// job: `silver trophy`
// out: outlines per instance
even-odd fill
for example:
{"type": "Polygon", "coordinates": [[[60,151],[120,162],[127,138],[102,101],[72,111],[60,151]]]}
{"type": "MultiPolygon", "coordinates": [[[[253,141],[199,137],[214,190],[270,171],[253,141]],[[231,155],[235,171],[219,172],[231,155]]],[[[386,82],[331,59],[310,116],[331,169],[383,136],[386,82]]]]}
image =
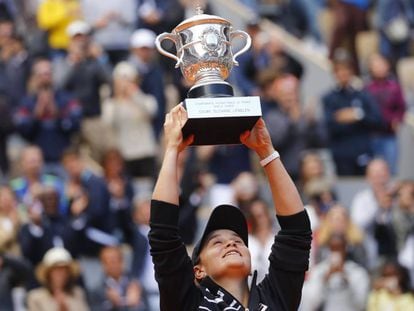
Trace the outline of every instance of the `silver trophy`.
{"type": "Polygon", "coordinates": [[[234,65],[238,65],[236,58],[250,48],[251,44],[251,38],[246,32],[239,30],[234,31],[229,21],[217,16],[204,14],[198,9],[199,14],[182,22],[170,33],[164,33],[159,35],[156,39],[156,46],[160,53],[176,61],[175,67],[180,68],[183,75],[188,82],[193,85],[187,94],[190,98],[216,95],[233,96],[233,91],[231,85],[223,80],[227,79],[234,65]],[[239,51],[233,55],[232,46],[232,40],[236,37],[241,37],[245,39],[245,46],[239,51]],[[162,49],[161,42],[165,40],[170,40],[174,42],[176,47],[177,56],[162,49]],[[218,93],[210,93],[217,89],[218,93]]]}
{"type": "Polygon", "coordinates": [[[204,14],[199,7],[195,16],[185,20],[175,27],[171,33],[163,33],[156,37],[155,45],[160,53],[176,61],[175,67],[180,68],[184,77],[192,86],[188,92],[188,97],[184,103],[188,113],[189,119],[183,130],[185,135],[195,134],[195,145],[240,143],[239,136],[241,132],[252,127],[261,114],[259,97],[234,97],[233,87],[225,81],[229,76],[233,66],[238,65],[236,58],[251,47],[251,38],[246,32],[239,30],[233,30],[230,22],[218,16],[204,14]],[[235,37],[245,38],[245,46],[233,54],[232,42],[235,37]],[[174,42],[176,49],[176,55],[165,50],[160,44],[165,40],[170,40],[174,42]]]}

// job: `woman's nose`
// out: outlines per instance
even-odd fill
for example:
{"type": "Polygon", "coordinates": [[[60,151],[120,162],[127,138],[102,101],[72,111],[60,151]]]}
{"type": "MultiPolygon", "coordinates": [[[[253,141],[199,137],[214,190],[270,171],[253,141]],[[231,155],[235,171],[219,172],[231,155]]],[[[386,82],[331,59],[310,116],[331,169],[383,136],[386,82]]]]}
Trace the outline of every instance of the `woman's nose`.
{"type": "Polygon", "coordinates": [[[227,247],[231,246],[235,246],[236,244],[235,240],[231,239],[227,241],[226,246],[227,247]]]}

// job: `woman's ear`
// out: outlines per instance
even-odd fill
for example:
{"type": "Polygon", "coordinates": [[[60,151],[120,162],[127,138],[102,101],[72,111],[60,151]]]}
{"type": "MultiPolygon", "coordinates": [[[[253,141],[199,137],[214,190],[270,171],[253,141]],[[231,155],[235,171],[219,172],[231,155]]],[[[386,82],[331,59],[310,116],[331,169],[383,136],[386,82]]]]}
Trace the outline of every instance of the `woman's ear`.
{"type": "Polygon", "coordinates": [[[206,272],[205,271],[203,266],[199,264],[193,267],[195,277],[197,280],[201,280],[207,276],[206,272]]]}

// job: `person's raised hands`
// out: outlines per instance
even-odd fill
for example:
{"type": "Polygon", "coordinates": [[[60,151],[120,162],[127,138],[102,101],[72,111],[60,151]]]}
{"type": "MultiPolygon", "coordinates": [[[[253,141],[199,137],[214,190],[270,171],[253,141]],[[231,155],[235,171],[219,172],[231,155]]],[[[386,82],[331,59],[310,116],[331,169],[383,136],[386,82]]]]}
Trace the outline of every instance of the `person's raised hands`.
{"type": "Polygon", "coordinates": [[[261,159],[266,157],[271,154],[274,150],[272,142],[264,120],[261,117],[250,131],[246,131],[240,135],[240,141],[249,148],[255,151],[261,159]]]}
{"type": "Polygon", "coordinates": [[[183,137],[182,130],[188,118],[187,113],[181,102],[180,104],[174,107],[166,116],[164,124],[164,132],[166,144],[166,148],[178,148],[179,153],[194,141],[194,136],[192,135],[184,139],[183,137]]]}

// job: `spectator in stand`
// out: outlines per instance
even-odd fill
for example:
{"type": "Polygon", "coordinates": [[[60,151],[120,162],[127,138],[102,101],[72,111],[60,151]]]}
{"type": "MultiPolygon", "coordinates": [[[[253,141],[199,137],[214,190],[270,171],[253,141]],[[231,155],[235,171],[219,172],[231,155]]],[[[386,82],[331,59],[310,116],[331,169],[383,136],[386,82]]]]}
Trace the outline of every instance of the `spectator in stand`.
{"type": "Polygon", "coordinates": [[[52,75],[52,66],[50,61],[46,59],[37,59],[32,66],[31,87],[29,91],[29,95],[24,98],[21,104],[15,113],[14,119],[18,132],[31,143],[38,145],[42,150],[45,161],[45,171],[61,176],[64,176],[60,163],[60,159],[64,150],[69,147],[71,143],[72,135],[78,131],[80,127],[81,115],[81,108],[76,100],[70,95],[63,91],[58,89],[54,89],[54,83],[52,75]]]}
{"type": "Polygon", "coordinates": [[[257,177],[251,172],[241,172],[232,182],[231,184],[233,192],[234,200],[234,204],[246,214],[248,214],[251,204],[259,198],[259,183],[257,177]]]}
{"type": "MultiPolygon", "coordinates": [[[[12,66],[10,66],[10,61],[13,56],[14,51],[13,40],[15,30],[15,26],[12,20],[8,19],[4,19],[0,18],[0,107],[6,114],[5,118],[8,119],[7,112],[11,107],[13,103],[11,96],[10,88],[12,87],[10,81],[10,70],[12,66]]],[[[2,159],[0,168],[4,169],[4,160],[2,159]]]]}
{"type": "Polygon", "coordinates": [[[108,71],[109,63],[108,56],[104,51],[102,47],[93,39],[92,34],[93,30],[90,24],[82,20],[77,20],[68,25],[66,30],[68,35],[70,38],[70,42],[76,42],[87,47],[87,57],[95,59],[99,61],[108,71]]]}
{"type": "Polygon", "coordinates": [[[393,209],[393,213],[392,217],[393,221],[393,225],[395,232],[396,236],[397,248],[399,251],[402,250],[408,238],[412,232],[414,233],[414,181],[403,181],[399,186],[397,193],[397,200],[393,209]]]}
{"type": "Polygon", "coordinates": [[[118,235],[120,241],[130,243],[132,238],[133,224],[131,217],[134,194],[133,184],[125,169],[124,160],[118,149],[110,149],[103,155],[102,164],[104,176],[110,195],[110,207],[114,222],[115,235],[118,235]]]}
{"type": "Polygon", "coordinates": [[[252,48],[238,58],[239,64],[239,68],[233,71],[232,73],[238,86],[244,95],[260,95],[261,91],[260,88],[261,72],[267,69],[271,68],[273,72],[280,72],[289,73],[301,80],[304,70],[302,64],[293,57],[287,53],[280,39],[275,37],[270,36],[265,32],[260,30],[259,20],[251,20],[247,26],[247,31],[252,38],[252,48]]]}
{"type": "Polygon", "coordinates": [[[42,259],[46,252],[53,247],[65,247],[73,255],[77,255],[77,250],[78,246],[76,241],[76,232],[72,227],[68,217],[60,214],[58,209],[59,203],[59,197],[57,192],[53,187],[43,186],[34,202],[28,209],[28,222],[22,226],[19,232],[19,243],[23,254],[33,265],[37,265],[42,259]]]}
{"type": "Polygon", "coordinates": [[[163,73],[160,63],[156,57],[157,53],[155,49],[155,33],[147,29],[137,29],[132,35],[130,42],[130,55],[127,61],[137,69],[140,80],[140,87],[144,93],[154,96],[157,102],[157,112],[152,122],[156,137],[158,139],[162,129],[166,108],[166,99],[164,91],[165,86],[163,73]]]}
{"type": "Polygon", "coordinates": [[[357,34],[367,28],[367,13],[371,0],[333,0],[332,4],[334,15],[334,27],[332,35],[332,40],[330,46],[330,52],[329,54],[331,59],[335,59],[335,54],[338,48],[344,47],[345,42],[348,41],[350,45],[349,50],[352,61],[351,65],[353,70],[356,74],[359,74],[359,63],[356,50],[356,40],[357,34]]]}
{"type": "Polygon", "coordinates": [[[368,258],[368,267],[373,268],[377,264],[378,246],[375,239],[375,220],[381,209],[381,206],[388,206],[389,202],[389,197],[393,190],[389,168],[386,162],[381,159],[374,159],[369,162],[366,171],[366,180],[369,188],[359,191],[354,197],[350,209],[351,220],[366,233],[366,246],[368,258]]]}
{"type": "Polygon", "coordinates": [[[56,75],[56,81],[57,85],[74,95],[79,102],[82,108],[83,117],[81,125],[81,133],[82,139],[88,146],[90,150],[91,156],[94,160],[99,162],[103,154],[114,143],[110,140],[109,129],[101,120],[101,105],[100,90],[103,85],[109,84],[110,77],[108,65],[103,62],[103,53],[95,53],[95,50],[100,48],[90,39],[91,28],[86,22],[80,21],[75,21],[69,25],[67,30],[71,38],[67,57],[59,62],[54,62],[54,67],[56,75]]]}
{"type": "Polygon", "coordinates": [[[98,0],[81,0],[82,9],[86,22],[91,25],[94,30],[93,35],[95,41],[100,44],[108,55],[111,64],[115,66],[117,63],[126,59],[128,54],[129,40],[136,25],[136,20],[137,16],[136,11],[137,9],[136,0],[108,0],[104,1],[98,0]]]}
{"type": "Polygon", "coordinates": [[[109,207],[110,195],[104,179],[95,175],[90,171],[86,169],[83,161],[78,151],[74,149],[67,149],[62,158],[63,165],[68,175],[68,180],[66,184],[66,195],[70,203],[70,214],[75,222],[74,226],[78,229],[83,231],[84,241],[80,248],[80,254],[95,257],[97,256],[102,245],[112,244],[116,242],[114,238],[109,234],[113,228],[113,224],[109,207]]]}
{"type": "Polygon", "coordinates": [[[397,248],[397,239],[393,219],[393,209],[394,205],[393,203],[394,191],[388,189],[388,191],[384,191],[378,195],[378,206],[379,208],[375,216],[373,227],[374,236],[377,247],[377,254],[378,258],[377,262],[383,262],[388,259],[396,259],[398,251],[397,248]]]}
{"type": "MultiPolygon", "coordinates": [[[[270,1],[275,2],[277,14],[272,14],[276,17],[272,18],[275,23],[279,24],[283,27],[290,33],[296,36],[301,38],[305,36],[309,31],[309,24],[308,15],[306,11],[306,7],[301,0],[292,0],[288,1],[270,1]]],[[[268,12],[264,13],[268,15],[268,12]]]]}
{"type": "MultiPolygon", "coordinates": [[[[303,189],[303,195],[306,199],[307,204],[305,206],[310,218],[312,231],[314,231],[318,229],[322,220],[325,218],[328,211],[337,203],[337,199],[335,191],[332,182],[323,178],[319,178],[310,180],[303,189]]],[[[312,241],[315,242],[315,239],[312,241]]]]}
{"type": "Polygon", "coordinates": [[[159,310],[159,294],[158,285],[155,279],[154,271],[154,267],[150,253],[148,238],[149,229],[151,195],[147,194],[135,198],[134,203],[133,217],[134,221],[134,233],[132,246],[133,256],[131,270],[131,275],[136,278],[141,282],[143,289],[143,293],[147,302],[148,308],[149,311],[159,310]]]}
{"type": "Polygon", "coordinates": [[[252,40],[252,47],[245,53],[238,57],[239,67],[231,72],[236,84],[241,91],[243,95],[248,96],[260,95],[260,89],[258,81],[259,72],[265,68],[268,64],[269,56],[266,49],[267,44],[270,39],[267,34],[260,29],[259,20],[254,19],[248,22],[246,26],[246,31],[250,36],[252,40]]]}
{"type": "Polygon", "coordinates": [[[306,196],[305,190],[308,186],[310,182],[311,183],[318,180],[322,181],[326,181],[326,183],[333,182],[329,176],[328,178],[323,160],[321,156],[318,152],[314,150],[310,150],[302,154],[301,157],[299,167],[299,178],[297,184],[300,193],[304,202],[307,203],[308,199],[306,196]]]}
{"type": "Polygon", "coordinates": [[[398,258],[399,263],[403,266],[409,271],[411,280],[411,286],[413,289],[414,285],[414,259],[412,255],[414,252],[414,230],[412,230],[407,237],[407,238],[403,247],[400,251],[398,258]]]}
{"type": "Polygon", "coordinates": [[[252,266],[252,271],[257,271],[257,281],[261,282],[267,273],[270,264],[268,258],[271,252],[271,249],[276,231],[274,227],[273,220],[270,214],[270,208],[263,200],[257,199],[251,203],[247,211],[247,220],[250,227],[249,237],[248,241],[251,254],[252,266]]]}
{"type": "Polygon", "coordinates": [[[17,8],[15,3],[11,0],[1,0],[0,3],[0,18],[8,18],[14,20],[17,16],[17,8]]]}
{"type": "Polygon", "coordinates": [[[329,255],[329,242],[332,236],[337,235],[343,235],[346,240],[347,247],[346,250],[346,256],[350,259],[362,266],[367,267],[367,261],[364,243],[364,233],[350,218],[346,209],[338,204],[330,208],[320,225],[316,234],[316,242],[317,262],[319,262],[327,259],[329,255]]]}
{"type": "Polygon", "coordinates": [[[299,178],[299,165],[302,152],[310,148],[323,147],[325,139],[325,130],[322,123],[312,114],[307,114],[302,108],[300,97],[300,87],[299,80],[294,76],[290,74],[282,74],[273,72],[273,74],[269,73],[268,80],[264,85],[264,89],[265,97],[268,101],[268,111],[264,113],[264,119],[268,125],[269,132],[272,138],[273,144],[279,151],[285,162],[286,169],[295,181],[299,178]]]}
{"type": "Polygon", "coordinates": [[[14,0],[18,9],[18,13],[16,23],[19,29],[24,33],[25,41],[27,44],[27,48],[31,57],[45,57],[50,55],[50,48],[48,40],[48,35],[47,31],[40,29],[37,21],[37,17],[38,9],[40,5],[43,0],[14,0]]]}
{"type": "Polygon", "coordinates": [[[80,287],[76,285],[76,281],[80,274],[79,266],[72,258],[68,251],[60,247],[49,249],[45,255],[41,263],[36,269],[36,273],[38,280],[42,283],[42,287],[33,290],[29,292],[27,302],[28,306],[28,310],[33,311],[60,310],[72,310],[85,311],[89,310],[84,292],[80,287]]]}
{"type": "Polygon", "coordinates": [[[380,40],[380,52],[391,61],[392,68],[394,68],[400,58],[407,57],[409,56],[411,39],[411,29],[414,25],[414,3],[409,0],[379,0],[377,4],[377,15],[380,40]]]}
{"type": "Polygon", "coordinates": [[[398,158],[397,133],[403,119],[405,111],[405,103],[402,90],[397,80],[391,76],[390,65],[389,61],[383,56],[379,54],[375,54],[370,57],[369,68],[370,66],[371,81],[366,85],[366,89],[372,96],[375,100],[378,106],[384,121],[383,127],[373,134],[372,140],[374,156],[379,157],[383,157],[387,162],[393,174],[396,173],[398,158]]]}
{"type": "Polygon", "coordinates": [[[367,307],[366,311],[406,310],[412,310],[414,307],[414,296],[412,293],[410,286],[410,279],[406,270],[402,266],[395,262],[387,262],[382,266],[380,276],[373,282],[372,290],[369,295],[367,307]]]}
{"type": "Polygon", "coordinates": [[[9,40],[12,36],[14,32],[15,24],[14,26],[13,20],[6,16],[0,18],[0,50],[2,50],[8,42],[9,40]]]}
{"type": "Polygon", "coordinates": [[[55,58],[64,56],[69,44],[69,38],[67,34],[66,29],[70,23],[82,17],[82,14],[78,0],[45,0],[39,5],[37,13],[37,21],[40,28],[47,32],[48,36],[48,42],[52,50],[52,57],[55,58]]]}
{"type": "Polygon", "coordinates": [[[124,267],[124,260],[121,248],[117,246],[113,246],[109,247],[106,247],[102,249],[100,256],[101,261],[105,275],[102,288],[103,292],[102,306],[100,310],[117,311],[125,310],[134,311],[143,311],[147,310],[143,300],[142,289],[140,283],[135,279],[130,277],[124,267]]]}
{"type": "Polygon", "coordinates": [[[288,53],[284,47],[282,40],[279,38],[271,37],[266,48],[269,55],[269,59],[268,68],[274,69],[274,70],[295,76],[299,81],[302,79],[304,73],[304,69],[302,64],[296,59],[290,55],[288,53]]]}
{"type": "Polygon", "coordinates": [[[61,215],[66,215],[68,206],[64,194],[64,186],[63,182],[60,178],[53,175],[44,174],[43,172],[44,168],[42,150],[37,146],[32,145],[24,148],[20,155],[19,167],[21,171],[21,176],[15,178],[10,181],[11,187],[15,193],[18,201],[24,204],[27,212],[28,207],[32,205],[39,192],[43,186],[50,186],[57,190],[60,199],[59,204],[59,211],[61,215]]]}
{"type": "Polygon", "coordinates": [[[146,187],[150,189],[152,187],[155,173],[156,163],[157,145],[153,129],[151,122],[157,111],[157,103],[153,96],[144,94],[137,84],[138,75],[136,69],[130,64],[126,62],[121,62],[115,68],[113,73],[114,87],[114,92],[113,97],[104,102],[103,109],[103,121],[110,126],[112,130],[119,149],[126,162],[126,169],[133,179],[138,191],[146,187]]]}
{"type": "Polygon", "coordinates": [[[0,186],[0,254],[9,254],[17,256],[21,255],[20,254],[20,246],[18,243],[18,234],[23,218],[21,217],[17,200],[13,191],[10,187],[6,186],[0,186]]]}
{"type": "MultiPolygon", "coordinates": [[[[23,258],[11,256],[7,254],[0,253],[0,296],[1,308],[4,310],[19,310],[16,301],[16,295],[12,294],[16,292],[13,290],[17,287],[23,286],[29,277],[32,269],[31,265],[25,260],[23,258]]],[[[20,301],[21,305],[23,306],[23,301],[20,301]]]]}
{"type": "Polygon", "coordinates": [[[234,204],[234,194],[231,183],[240,173],[252,171],[252,165],[248,149],[240,145],[222,145],[220,146],[202,146],[197,148],[196,158],[199,162],[200,167],[204,167],[207,172],[211,173],[215,181],[215,183],[209,188],[210,192],[209,196],[210,202],[206,203],[210,206],[215,206],[219,204],[234,204]]]}
{"type": "Polygon", "coordinates": [[[9,135],[13,132],[14,126],[12,118],[12,113],[8,101],[7,94],[0,94],[0,182],[8,175],[9,169],[9,161],[7,149],[7,143],[9,135]]]}
{"type": "Polygon", "coordinates": [[[149,0],[140,0],[138,5],[138,18],[139,16],[138,24],[139,28],[146,28],[161,34],[162,30],[160,28],[165,11],[168,1],[164,0],[155,0],[157,1],[149,0]]]}
{"type": "Polygon", "coordinates": [[[333,68],[337,86],[329,92],[323,98],[323,103],[326,126],[330,137],[329,147],[332,153],[338,175],[362,175],[372,155],[372,151],[370,143],[371,133],[382,126],[382,121],[379,110],[373,99],[366,91],[360,90],[353,86],[354,76],[352,61],[347,52],[342,50],[337,53],[333,62],[333,68]]]}
{"type": "Polygon", "coordinates": [[[66,186],[66,195],[70,202],[70,212],[72,227],[78,232],[77,236],[77,240],[83,242],[78,244],[79,250],[79,261],[84,272],[84,281],[92,309],[99,310],[102,302],[99,297],[99,291],[101,284],[102,270],[99,261],[99,253],[103,246],[119,244],[115,236],[111,234],[114,229],[113,218],[109,208],[110,199],[110,195],[104,179],[95,175],[90,171],[86,169],[85,165],[78,150],[70,149],[64,152],[62,159],[63,165],[68,175],[68,180],[66,186]]]}
{"type": "Polygon", "coordinates": [[[369,290],[369,276],[365,269],[353,261],[346,258],[347,241],[344,235],[334,234],[329,239],[328,243],[329,251],[329,255],[325,260],[318,264],[310,271],[309,276],[304,285],[301,311],[323,310],[324,311],[361,311],[365,309],[366,302],[369,290]]]}
{"type": "Polygon", "coordinates": [[[4,86],[0,86],[1,92],[4,87],[4,91],[7,96],[7,103],[13,111],[20,103],[22,99],[26,94],[26,90],[29,77],[30,74],[31,62],[28,52],[25,47],[24,38],[16,34],[12,34],[7,40],[1,49],[0,56],[0,73],[4,78],[4,86]]]}
{"type": "MultiPolygon", "coordinates": [[[[139,0],[138,13],[138,28],[146,28],[151,30],[158,34],[165,31],[169,32],[182,21],[187,17],[184,13],[184,8],[189,0],[139,0]]],[[[206,1],[203,0],[196,3],[204,7],[206,1]]],[[[191,2],[193,8],[195,3],[191,2]]]]}

